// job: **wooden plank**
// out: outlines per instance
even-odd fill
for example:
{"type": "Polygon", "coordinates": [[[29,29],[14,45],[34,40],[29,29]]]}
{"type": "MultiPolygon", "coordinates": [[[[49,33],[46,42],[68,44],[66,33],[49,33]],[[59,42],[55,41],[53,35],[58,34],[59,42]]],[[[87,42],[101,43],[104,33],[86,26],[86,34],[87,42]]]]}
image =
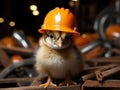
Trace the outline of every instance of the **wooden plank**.
{"type": "Polygon", "coordinates": [[[9,47],[2,45],[0,45],[0,49],[1,48],[7,52],[12,53],[21,54],[19,55],[23,55],[26,56],[24,55],[28,56],[32,56],[33,54],[33,49],[29,48],[25,48],[17,47],[9,47]]]}
{"type": "Polygon", "coordinates": [[[31,81],[31,82],[36,78],[33,77],[31,78],[10,78],[4,79],[0,79],[0,83],[7,83],[14,82],[18,82],[31,81]]]}
{"type": "Polygon", "coordinates": [[[82,85],[72,85],[70,86],[59,86],[55,88],[52,87],[47,89],[48,90],[81,90],[80,87],[82,85]]]}
{"type": "Polygon", "coordinates": [[[1,88],[0,90],[80,90],[80,85],[72,85],[74,86],[70,85],[72,86],[60,86],[54,87],[42,88],[39,86],[30,86],[20,87],[6,88],[1,88]]]}
{"type": "Polygon", "coordinates": [[[47,90],[43,88],[41,88],[38,86],[26,86],[24,87],[19,87],[7,88],[1,88],[0,90],[47,90]]]}
{"type": "Polygon", "coordinates": [[[82,86],[82,90],[85,90],[85,88],[89,88],[87,90],[90,88],[97,88],[95,89],[100,88],[115,88],[120,89],[120,80],[107,80],[103,82],[100,82],[96,80],[87,80],[87,82],[86,80],[82,86]]]}
{"type": "Polygon", "coordinates": [[[0,85],[6,86],[4,87],[0,86],[1,87],[3,88],[0,88],[0,90],[80,90],[81,84],[77,85],[64,86],[50,87],[46,88],[42,88],[38,85],[31,85],[34,79],[36,79],[36,77],[32,77],[34,78],[12,78],[4,79],[0,79],[0,85]],[[20,84],[23,83],[29,83],[29,85],[24,85],[26,86],[20,84]]]}
{"type": "Polygon", "coordinates": [[[5,67],[9,66],[9,65],[13,63],[11,62],[10,59],[4,50],[0,49],[0,63],[5,67]]]}

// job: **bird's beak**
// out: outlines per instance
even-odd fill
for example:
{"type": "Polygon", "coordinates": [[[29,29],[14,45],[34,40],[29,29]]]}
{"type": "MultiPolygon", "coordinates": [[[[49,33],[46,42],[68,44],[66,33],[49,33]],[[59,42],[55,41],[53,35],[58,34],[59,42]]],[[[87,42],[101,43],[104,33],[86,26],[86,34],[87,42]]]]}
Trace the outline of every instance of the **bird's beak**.
{"type": "Polygon", "coordinates": [[[56,42],[57,46],[62,47],[63,43],[64,42],[60,39],[56,42]]]}

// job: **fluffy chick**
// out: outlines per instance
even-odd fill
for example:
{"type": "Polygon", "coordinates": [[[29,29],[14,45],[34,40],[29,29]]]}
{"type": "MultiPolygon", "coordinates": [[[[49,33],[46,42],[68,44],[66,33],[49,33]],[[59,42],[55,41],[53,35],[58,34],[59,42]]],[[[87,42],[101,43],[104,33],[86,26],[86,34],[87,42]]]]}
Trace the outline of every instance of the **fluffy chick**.
{"type": "Polygon", "coordinates": [[[47,82],[43,84],[39,85],[42,87],[47,88],[49,86],[58,86],[52,82],[52,78],[60,79],[64,79],[66,80],[62,83],[59,84],[62,85],[69,85],[76,84],[76,83],[72,81],[72,77],[75,76],[81,72],[83,65],[82,60],[82,56],[80,52],[78,50],[73,44],[72,36],[74,36],[70,33],[67,33],[59,31],[46,31],[46,33],[40,38],[39,43],[40,46],[37,51],[35,58],[36,62],[35,67],[38,73],[40,73],[47,74],[48,76],[47,82]]]}

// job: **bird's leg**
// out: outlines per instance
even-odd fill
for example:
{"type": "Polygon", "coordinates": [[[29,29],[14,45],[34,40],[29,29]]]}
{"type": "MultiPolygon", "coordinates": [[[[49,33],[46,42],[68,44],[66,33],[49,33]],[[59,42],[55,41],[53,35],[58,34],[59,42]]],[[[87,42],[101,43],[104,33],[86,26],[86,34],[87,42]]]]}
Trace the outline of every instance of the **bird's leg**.
{"type": "Polygon", "coordinates": [[[51,87],[56,87],[57,85],[52,82],[52,79],[50,75],[48,75],[48,78],[46,83],[40,85],[40,87],[46,88],[50,86],[51,87]]]}
{"type": "Polygon", "coordinates": [[[67,76],[64,82],[63,82],[58,85],[63,86],[64,85],[68,86],[73,85],[77,85],[77,83],[73,81],[72,80],[70,77],[71,76],[67,76]]]}

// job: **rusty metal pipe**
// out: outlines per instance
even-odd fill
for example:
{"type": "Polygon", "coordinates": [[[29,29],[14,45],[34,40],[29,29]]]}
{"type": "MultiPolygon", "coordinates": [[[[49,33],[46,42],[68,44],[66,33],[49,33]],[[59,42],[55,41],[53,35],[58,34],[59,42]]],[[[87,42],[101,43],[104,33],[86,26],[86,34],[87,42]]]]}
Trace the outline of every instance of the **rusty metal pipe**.
{"type": "Polygon", "coordinates": [[[104,71],[117,66],[119,64],[109,64],[111,65],[106,65],[103,67],[98,69],[93,72],[88,74],[81,77],[83,81],[85,81],[94,77],[95,77],[95,72],[98,71],[104,71]]]}
{"type": "Polygon", "coordinates": [[[103,77],[107,77],[120,71],[120,66],[116,66],[118,67],[114,67],[111,69],[104,71],[100,72],[102,71],[97,71],[95,72],[97,80],[100,81],[101,81],[105,78],[103,77]]]}

